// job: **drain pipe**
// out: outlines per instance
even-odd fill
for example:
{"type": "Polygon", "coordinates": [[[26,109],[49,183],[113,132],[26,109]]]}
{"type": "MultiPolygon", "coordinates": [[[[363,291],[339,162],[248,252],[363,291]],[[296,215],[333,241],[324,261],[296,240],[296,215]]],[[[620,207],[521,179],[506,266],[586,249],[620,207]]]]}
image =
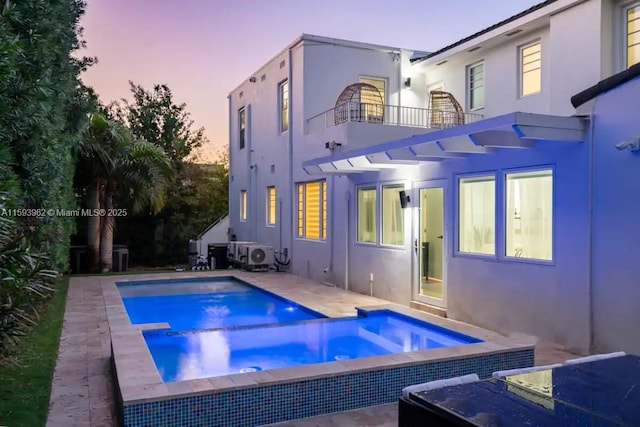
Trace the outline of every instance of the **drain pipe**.
{"type": "Polygon", "coordinates": [[[593,290],[593,217],[594,195],[594,146],[595,114],[592,112],[589,117],[590,122],[589,127],[589,136],[590,140],[589,153],[589,228],[588,243],[589,247],[588,256],[588,263],[589,267],[588,272],[588,288],[587,292],[588,298],[588,350],[589,354],[593,354],[595,349],[594,311],[593,290]]]}
{"type": "Polygon", "coordinates": [[[289,198],[289,208],[290,230],[289,249],[290,259],[291,261],[293,253],[294,227],[293,199],[295,192],[295,187],[293,173],[293,134],[294,126],[293,113],[294,105],[293,74],[293,68],[292,61],[293,57],[292,50],[294,46],[290,46],[288,50],[288,89],[289,93],[288,118],[288,137],[289,183],[290,187],[289,198]]]}
{"type": "Polygon", "coordinates": [[[350,192],[348,189],[345,193],[345,197],[347,208],[346,224],[345,251],[345,290],[349,292],[349,250],[350,228],[349,226],[350,222],[350,192]]]}
{"type": "Polygon", "coordinates": [[[329,274],[333,275],[333,262],[334,256],[333,252],[334,246],[334,220],[335,216],[334,199],[335,191],[334,187],[335,183],[335,176],[331,174],[330,184],[331,188],[330,193],[330,199],[331,213],[329,227],[330,225],[329,236],[330,254],[329,265],[322,271],[325,275],[329,274]]]}

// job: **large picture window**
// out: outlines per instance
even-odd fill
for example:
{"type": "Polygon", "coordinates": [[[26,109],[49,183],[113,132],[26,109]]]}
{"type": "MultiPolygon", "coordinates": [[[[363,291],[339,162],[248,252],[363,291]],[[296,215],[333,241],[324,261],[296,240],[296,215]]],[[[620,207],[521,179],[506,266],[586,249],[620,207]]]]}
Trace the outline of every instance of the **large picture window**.
{"type": "Polygon", "coordinates": [[[541,260],[552,260],[553,173],[551,169],[542,170],[513,173],[507,173],[505,182],[506,188],[505,239],[505,256],[541,260]]]}
{"type": "Polygon", "coordinates": [[[376,228],[376,187],[370,188],[359,188],[357,191],[357,241],[367,243],[377,243],[376,228]]]}
{"type": "Polygon", "coordinates": [[[326,218],[327,214],[326,191],[326,181],[315,181],[297,184],[298,204],[298,228],[297,236],[310,239],[322,239],[326,238],[326,218]]]}
{"type": "Polygon", "coordinates": [[[488,255],[495,255],[495,196],[496,182],[494,175],[459,178],[458,234],[459,252],[488,255]]]}
{"type": "Polygon", "coordinates": [[[387,245],[402,246],[404,243],[404,218],[399,196],[400,191],[404,189],[404,185],[390,185],[382,187],[382,244],[387,245]]]}

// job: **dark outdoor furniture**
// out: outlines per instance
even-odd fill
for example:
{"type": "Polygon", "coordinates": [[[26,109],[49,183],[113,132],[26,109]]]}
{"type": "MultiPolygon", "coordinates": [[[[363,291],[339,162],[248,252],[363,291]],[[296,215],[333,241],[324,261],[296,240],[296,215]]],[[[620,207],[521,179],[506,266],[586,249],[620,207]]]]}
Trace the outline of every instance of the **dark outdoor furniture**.
{"type": "Polygon", "coordinates": [[[549,386],[548,391],[539,385],[535,388],[530,385],[533,377],[545,371],[495,378],[468,384],[446,387],[428,391],[412,393],[399,401],[399,426],[524,426],[640,426],[640,357],[628,355],[621,357],[555,368],[548,370],[549,386]]]}

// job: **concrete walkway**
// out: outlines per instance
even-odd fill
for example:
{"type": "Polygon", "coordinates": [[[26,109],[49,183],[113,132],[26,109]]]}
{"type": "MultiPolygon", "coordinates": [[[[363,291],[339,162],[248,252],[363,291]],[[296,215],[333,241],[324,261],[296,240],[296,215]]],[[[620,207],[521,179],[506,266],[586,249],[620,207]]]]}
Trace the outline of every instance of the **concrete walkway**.
{"type": "MultiPolygon", "coordinates": [[[[73,277],[70,282],[58,357],[54,375],[47,426],[54,427],[91,427],[114,426],[117,419],[116,415],[110,364],[110,340],[104,301],[99,277],[73,277]]],[[[280,426],[294,427],[369,426],[388,427],[397,425],[397,408],[395,404],[386,405],[278,424],[280,426]]],[[[560,362],[575,356],[562,350],[558,345],[542,343],[536,347],[536,365],[560,362]]],[[[277,278],[288,292],[295,292],[295,286],[291,286],[298,280],[305,281],[310,280],[288,275],[277,278]]],[[[345,293],[344,301],[331,301],[337,312],[352,299],[360,301],[371,297],[345,293]]],[[[256,273],[251,275],[253,283],[268,282],[274,280],[273,274],[262,274],[256,273]]],[[[318,284],[320,291],[324,286],[318,284]]]]}

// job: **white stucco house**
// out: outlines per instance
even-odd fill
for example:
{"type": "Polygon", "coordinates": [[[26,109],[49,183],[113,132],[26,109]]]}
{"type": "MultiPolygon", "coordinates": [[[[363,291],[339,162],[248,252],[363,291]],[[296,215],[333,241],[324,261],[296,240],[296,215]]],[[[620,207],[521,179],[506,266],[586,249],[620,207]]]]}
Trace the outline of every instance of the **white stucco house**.
{"type": "Polygon", "coordinates": [[[640,226],[634,221],[640,213],[640,158],[616,147],[632,147],[640,129],[638,65],[640,61],[640,3],[611,0],[549,0],[437,51],[429,53],[303,34],[229,94],[230,227],[238,239],[271,245],[290,261],[289,272],[496,330],[531,333],[581,353],[615,350],[640,352],[640,336],[626,333],[628,325],[640,322],[638,278],[640,270],[634,251],[640,243],[640,226]]]}

